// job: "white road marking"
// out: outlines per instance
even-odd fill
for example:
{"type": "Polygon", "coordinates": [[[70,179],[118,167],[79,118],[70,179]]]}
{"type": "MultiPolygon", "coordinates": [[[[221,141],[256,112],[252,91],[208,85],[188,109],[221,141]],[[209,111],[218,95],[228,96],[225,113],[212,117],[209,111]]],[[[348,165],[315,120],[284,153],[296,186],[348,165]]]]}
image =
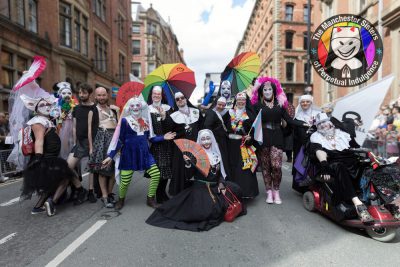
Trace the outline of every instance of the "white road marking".
{"type": "Polygon", "coordinates": [[[46,267],[55,267],[59,265],[81,245],[91,236],[103,226],[107,221],[108,220],[99,220],[93,225],[85,232],[75,240],[65,249],[46,265],[46,267]]]}
{"type": "Polygon", "coordinates": [[[13,199],[12,199],[6,202],[1,203],[0,206],[3,207],[9,206],[14,204],[18,202],[20,199],[20,197],[18,197],[13,199]]]}
{"type": "Polygon", "coordinates": [[[1,245],[12,239],[13,237],[17,235],[16,231],[15,233],[13,233],[5,237],[0,240],[0,245],[1,245]]]}

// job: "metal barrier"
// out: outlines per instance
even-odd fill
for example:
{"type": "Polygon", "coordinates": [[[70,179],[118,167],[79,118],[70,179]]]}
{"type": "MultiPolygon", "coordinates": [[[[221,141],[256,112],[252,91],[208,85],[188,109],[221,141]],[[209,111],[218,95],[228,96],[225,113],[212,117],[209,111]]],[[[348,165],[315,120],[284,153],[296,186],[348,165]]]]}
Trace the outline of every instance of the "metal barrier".
{"type": "Polygon", "coordinates": [[[13,149],[9,149],[7,150],[0,150],[0,177],[1,177],[16,173],[17,172],[16,167],[14,164],[7,162],[7,158],[8,158],[12,150],[13,149]]]}
{"type": "Polygon", "coordinates": [[[395,156],[395,157],[400,156],[400,142],[385,140],[366,139],[363,145],[364,148],[367,148],[371,150],[374,154],[382,157],[387,158],[395,156]]]}

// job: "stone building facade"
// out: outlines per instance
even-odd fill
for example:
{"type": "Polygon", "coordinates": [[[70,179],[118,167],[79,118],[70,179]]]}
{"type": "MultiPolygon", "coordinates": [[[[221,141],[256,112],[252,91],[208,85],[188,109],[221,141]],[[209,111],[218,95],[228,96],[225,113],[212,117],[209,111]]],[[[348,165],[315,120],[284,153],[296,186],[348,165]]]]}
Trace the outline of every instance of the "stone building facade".
{"type": "Polygon", "coordinates": [[[34,55],[40,55],[46,57],[47,67],[38,80],[42,88],[50,91],[55,82],[64,80],[70,82],[75,88],[79,83],[86,82],[94,86],[117,87],[129,80],[131,44],[130,37],[132,20],[129,0],[116,1],[106,0],[15,0],[1,0],[0,5],[0,51],[1,55],[0,68],[0,91],[1,95],[0,110],[7,110],[8,105],[7,101],[8,95],[13,85],[19,78],[24,70],[28,68],[34,55]]]}
{"type": "Polygon", "coordinates": [[[153,70],[162,64],[169,63],[184,63],[183,50],[179,48],[179,42],[171,27],[151,5],[147,10],[138,2],[133,2],[132,7],[132,16],[133,20],[132,25],[132,33],[131,37],[132,41],[132,50],[131,73],[135,76],[142,80],[153,70]]]}

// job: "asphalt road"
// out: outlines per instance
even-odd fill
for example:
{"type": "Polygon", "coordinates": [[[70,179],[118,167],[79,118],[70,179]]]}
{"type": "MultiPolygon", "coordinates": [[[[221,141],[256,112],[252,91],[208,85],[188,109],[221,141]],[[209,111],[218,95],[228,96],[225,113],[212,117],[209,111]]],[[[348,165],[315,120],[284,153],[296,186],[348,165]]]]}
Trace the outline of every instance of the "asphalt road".
{"type": "MultiPolygon", "coordinates": [[[[207,232],[196,233],[184,231],[158,228],[147,225],[145,220],[153,210],[145,205],[148,180],[137,174],[128,192],[126,205],[120,214],[101,207],[99,200],[96,204],[85,203],[79,206],[68,204],[58,208],[58,214],[50,218],[43,214],[31,215],[30,210],[34,204],[34,199],[5,206],[3,204],[19,196],[20,182],[4,184],[0,185],[0,266],[82,266],[294,266],[310,266],[314,265],[335,266],[400,266],[400,230],[395,240],[390,243],[381,243],[373,240],[361,231],[344,228],[316,213],[310,213],[302,207],[301,196],[291,190],[290,166],[285,164],[283,170],[284,175],[281,192],[283,205],[269,205],[265,203],[264,193],[248,204],[248,214],[231,223],[225,223],[207,232]]],[[[262,180],[259,173],[260,192],[264,192],[262,180]]]]}

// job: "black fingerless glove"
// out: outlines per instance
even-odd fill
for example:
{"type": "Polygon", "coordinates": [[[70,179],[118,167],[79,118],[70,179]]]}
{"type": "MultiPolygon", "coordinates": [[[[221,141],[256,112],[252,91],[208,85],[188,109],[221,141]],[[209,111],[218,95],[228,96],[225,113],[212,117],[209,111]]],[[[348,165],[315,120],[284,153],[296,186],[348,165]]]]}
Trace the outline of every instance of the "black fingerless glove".
{"type": "Polygon", "coordinates": [[[328,162],[325,160],[323,161],[321,161],[320,164],[320,174],[323,175],[330,175],[330,170],[328,162]]]}

